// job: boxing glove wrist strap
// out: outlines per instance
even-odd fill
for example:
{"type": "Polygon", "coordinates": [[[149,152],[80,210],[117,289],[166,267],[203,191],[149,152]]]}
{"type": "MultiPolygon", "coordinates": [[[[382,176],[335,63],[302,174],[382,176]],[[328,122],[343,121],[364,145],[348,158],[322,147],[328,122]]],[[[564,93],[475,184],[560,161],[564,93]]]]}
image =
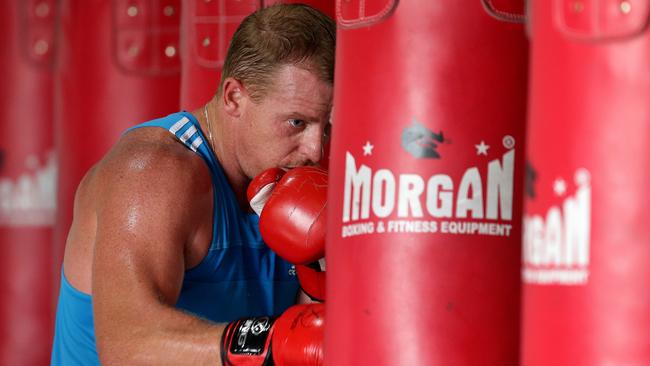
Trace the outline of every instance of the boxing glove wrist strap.
{"type": "Polygon", "coordinates": [[[277,318],[275,317],[253,317],[242,319],[229,323],[224,330],[221,341],[221,352],[222,364],[225,366],[272,366],[273,364],[271,353],[271,341],[272,327],[277,318]]]}

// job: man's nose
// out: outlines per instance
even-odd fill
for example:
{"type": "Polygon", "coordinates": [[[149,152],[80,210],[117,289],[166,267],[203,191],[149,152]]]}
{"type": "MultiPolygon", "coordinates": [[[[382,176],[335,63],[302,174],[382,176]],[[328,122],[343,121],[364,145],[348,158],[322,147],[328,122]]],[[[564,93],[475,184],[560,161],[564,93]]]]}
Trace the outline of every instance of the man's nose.
{"type": "Polygon", "coordinates": [[[303,150],[306,157],[311,165],[315,165],[322,159],[323,155],[324,137],[324,133],[323,129],[316,126],[305,135],[303,150]]]}

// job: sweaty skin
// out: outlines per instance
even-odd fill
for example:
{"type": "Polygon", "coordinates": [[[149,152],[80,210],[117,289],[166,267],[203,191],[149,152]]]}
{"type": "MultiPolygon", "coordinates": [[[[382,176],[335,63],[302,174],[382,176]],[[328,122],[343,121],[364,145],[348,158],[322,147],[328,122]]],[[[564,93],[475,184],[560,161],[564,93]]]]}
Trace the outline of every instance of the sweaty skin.
{"type": "MultiPolygon", "coordinates": [[[[97,347],[102,365],[220,365],[219,341],[225,324],[211,323],[175,309],[185,271],[199,264],[206,254],[212,239],[213,194],[209,169],[200,156],[187,149],[167,131],[159,128],[140,128],[126,134],[101,161],[89,171],[80,184],[75,197],[74,216],[66,245],[64,273],[74,288],[92,295],[97,347]]],[[[244,85],[231,77],[225,80],[222,92],[206,105],[213,133],[211,144],[243,209],[248,207],[245,192],[250,179],[268,167],[289,167],[316,164],[320,159],[331,108],[332,86],[322,81],[304,67],[285,65],[274,72],[274,82],[265,97],[256,103],[251,100],[244,85]]],[[[207,122],[201,108],[193,113],[207,137],[207,122]]]]}

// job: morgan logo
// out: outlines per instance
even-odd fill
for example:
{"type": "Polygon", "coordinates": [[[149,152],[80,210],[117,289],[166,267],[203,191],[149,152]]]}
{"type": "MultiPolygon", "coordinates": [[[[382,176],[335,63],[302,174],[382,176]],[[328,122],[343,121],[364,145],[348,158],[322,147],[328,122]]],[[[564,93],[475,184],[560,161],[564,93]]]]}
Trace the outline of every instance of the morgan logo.
{"type": "Polygon", "coordinates": [[[430,158],[439,159],[440,155],[437,150],[438,144],[445,142],[442,131],[438,134],[431,131],[415,120],[413,120],[413,124],[403,130],[401,138],[401,146],[410,154],[416,158],[430,158]]]}
{"type": "Polygon", "coordinates": [[[523,226],[524,231],[523,244],[524,267],[522,275],[524,282],[534,284],[549,284],[578,285],[587,283],[589,274],[591,197],[590,174],[586,169],[578,169],[575,173],[573,178],[576,188],[572,195],[566,195],[567,189],[567,184],[563,178],[557,178],[553,183],[552,190],[556,196],[564,198],[560,203],[549,207],[545,214],[539,215],[525,215],[523,226]]]}
{"type": "MultiPolygon", "coordinates": [[[[413,172],[401,172],[381,166],[373,167],[357,162],[357,158],[348,150],[345,155],[344,196],[341,237],[388,233],[405,233],[510,236],[512,227],[514,170],[515,158],[514,138],[506,134],[502,141],[505,152],[486,160],[490,146],[484,140],[474,145],[468,143],[467,148],[475,151],[478,161],[486,161],[485,166],[468,166],[462,173],[453,175],[442,172],[435,174],[423,175],[413,172]]],[[[442,133],[436,134],[416,122],[404,130],[401,144],[415,157],[437,158],[436,143],[445,141],[442,133]]],[[[364,161],[373,161],[368,157],[376,147],[368,141],[363,147],[364,161]]]]}

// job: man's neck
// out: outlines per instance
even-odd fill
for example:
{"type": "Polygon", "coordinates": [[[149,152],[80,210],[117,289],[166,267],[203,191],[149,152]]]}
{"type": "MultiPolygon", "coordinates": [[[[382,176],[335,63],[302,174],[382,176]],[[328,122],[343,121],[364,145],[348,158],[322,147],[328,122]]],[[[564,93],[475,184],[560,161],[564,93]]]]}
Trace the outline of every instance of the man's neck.
{"type": "Polygon", "coordinates": [[[232,131],[228,129],[227,123],[224,123],[226,116],[212,100],[204,108],[202,107],[192,113],[199,121],[202,130],[208,134],[208,142],[225,174],[240,206],[244,210],[248,210],[249,206],[246,194],[246,190],[250,180],[243,172],[240,168],[236,158],[234,142],[232,131]]]}

